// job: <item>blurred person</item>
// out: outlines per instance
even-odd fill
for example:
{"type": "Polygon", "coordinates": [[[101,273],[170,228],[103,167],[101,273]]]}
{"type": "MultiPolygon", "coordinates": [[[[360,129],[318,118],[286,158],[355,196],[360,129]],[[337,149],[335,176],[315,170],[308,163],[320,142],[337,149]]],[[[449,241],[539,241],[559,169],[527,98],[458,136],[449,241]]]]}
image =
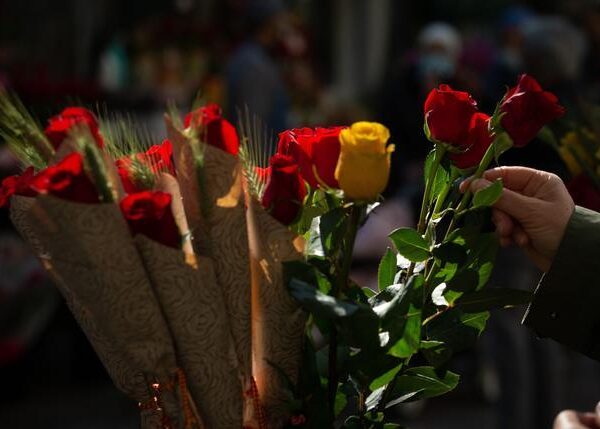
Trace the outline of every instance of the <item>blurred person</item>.
{"type": "MultiPolygon", "coordinates": [[[[493,180],[502,179],[504,188],[501,198],[495,203],[492,217],[502,246],[507,246],[513,243],[524,249],[527,255],[544,274],[535,292],[532,302],[525,315],[524,323],[534,329],[539,336],[551,338],[596,360],[600,360],[600,340],[597,335],[600,317],[595,306],[600,294],[596,286],[600,273],[596,259],[600,251],[600,213],[575,206],[565,186],[559,177],[550,173],[523,167],[500,167],[486,172],[483,178],[461,185],[461,190],[469,189],[474,192],[488,186],[493,180]]],[[[554,423],[554,429],[599,428],[600,418],[597,413],[578,413],[567,409],[557,416],[554,423]]]]}
{"type": "Polygon", "coordinates": [[[287,128],[287,119],[289,107],[288,94],[278,65],[273,56],[273,52],[278,46],[281,30],[286,24],[286,10],[280,0],[250,0],[248,7],[248,22],[249,26],[247,38],[234,53],[227,66],[226,74],[228,95],[227,116],[237,123],[238,109],[242,111],[247,107],[251,114],[261,119],[270,130],[280,132],[287,128]]]}
{"type": "Polygon", "coordinates": [[[540,84],[555,93],[561,100],[562,104],[575,102],[580,92],[579,86],[582,74],[582,69],[587,49],[587,43],[582,31],[569,22],[566,18],[558,16],[546,16],[529,20],[523,28],[523,65],[526,72],[536,77],[540,84]]]}
{"type": "MultiPolygon", "coordinates": [[[[562,105],[566,107],[567,113],[564,118],[549,127],[554,130],[558,130],[567,123],[581,117],[580,101],[584,90],[582,86],[582,69],[587,47],[586,41],[582,32],[563,17],[557,16],[539,16],[526,21],[522,28],[522,62],[524,71],[537,79],[543,87],[552,92],[559,98],[562,105]]],[[[562,177],[566,175],[565,166],[557,152],[544,142],[537,139],[522,150],[509,152],[503,158],[505,164],[512,165],[522,165],[555,173],[562,177]]],[[[511,82],[498,82],[498,86],[503,92],[511,82]]]]}
{"type": "Polygon", "coordinates": [[[497,28],[499,43],[499,47],[496,60],[487,76],[486,93],[482,104],[485,109],[492,111],[497,100],[501,99],[507,85],[515,81],[519,75],[523,72],[523,30],[527,23],[535,17],[534,13],[530,9],[523,6],[512,6],[505,9],[500,16],[497,24],[497,28]]]}
{"type": "MultiPolygon", "coordinates": [[[[409,53],[393,66],[381,90],[378,117],[388,126],[396,144],[397,152],[392,158],[392,167],[388,190],[396,190],[405,185],[404,190],[411,189],[410,193],[417,199],[420,195],[419,188],[421,181],[421,164],[431,146],[424,144],[422,106],[430,90],[443,82],[452,85],[456,83],[462,46],[462,38],[458,30],[448,23],[434,22],[425,26],[417,36],[417,50],[409,53]]],[[[414,204],[421,204],[418,200],[414,204]]]]}

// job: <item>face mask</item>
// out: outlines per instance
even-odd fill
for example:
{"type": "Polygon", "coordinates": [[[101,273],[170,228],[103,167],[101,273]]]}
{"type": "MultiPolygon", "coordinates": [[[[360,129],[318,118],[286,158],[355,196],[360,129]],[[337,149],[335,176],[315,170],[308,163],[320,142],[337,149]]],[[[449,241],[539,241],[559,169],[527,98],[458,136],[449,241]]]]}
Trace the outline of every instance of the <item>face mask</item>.
{"type": "Polygon", "coordinates": [[[434,53],[421,55],[418,65],[418,73],[421,78],[428,78],[432,76],[436,76],[440,78],[450,78],[454,75],[456,68],[454,62],[444,54],[434,53]]]}

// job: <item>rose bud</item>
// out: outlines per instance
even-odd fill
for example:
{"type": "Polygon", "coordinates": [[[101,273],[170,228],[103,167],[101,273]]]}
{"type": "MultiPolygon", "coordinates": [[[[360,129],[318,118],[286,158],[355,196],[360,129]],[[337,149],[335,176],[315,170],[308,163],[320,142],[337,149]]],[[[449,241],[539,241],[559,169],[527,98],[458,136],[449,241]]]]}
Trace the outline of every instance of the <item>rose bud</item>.
{"type": "Polygon", "coordinates": [[[120,203],[120,207],[124,217],[128,224],[132,235],[142,234],[155,241],[166,246],[177,248],[181,248],[181,236],[178,228],[175,222],[171,209],[171,204],[172,198],[170,194],[159,191],[143,191],[127,195],[120,203]]]}
{"type": "Polygon", "coordinates": [[[96,203],[100,202],[98,193],[94,185],[85,172],[84,168],[82,155],[76,152],[68,155],[61,161],[55,165],[50,166],[38,173],[33,180],[31,185],[33,189],[41,194],[45,194],[52,195],[59,198],[80,203],[96,203]]]}
{"type": "Polygon", "coordinates": [[[7,205],[12,195],[16,195],[30,197],[35,197],[38,193],[30,187],[35,176],[33,167],[29,167],[19,175],[10,176],[3,179],[0,188],[0,207],[7,205]]]}
{"type": "Polygon", "coordinates": [[[449,157],[452,163],[459,169],[468,169],[477,167],[488,149],[493,142],[494,138],[489,129],[489,124],[490,116],[479,111],[472,116],[466,140],[466,145],[463,152],[450,153],[449,157]]]}
{"type": "Polygon", "coordinates": [[[390,135],[389,130],[381,124],[372,122],[356,122],[349,128],[343,129],[340,133],[341,150],[335,173],[335,176],[347,198],[357,200],[374,201],[384,190],[389,180],[391,154],[394,150],[394,145],[387,145],[390,135]]]}
{"type": "Polygon", "coordinates": [[[455,146],[465,146],[471,118],[477,111],[477,102],[466,92],[456,91],[447,85],[440,85],[438,89],[433,89],[429,94],[425,102],[424,107],[425,120],[430,133],[430,138],[435,141],[448,144],[455,146]]]}
{"type": "Polygon", "coordinates": [[[270,175],[262,199],[262,205],[269,211],[272,216],[284,225],[290,225],[298,216],[302,207],[304,199],[307,193],[306,186],[299,173],[299,169],[293,158],[289,156],[280,154],[274,154],[270,160],[270,175]]]}
{"type": "Polygon", "coordinates": [[[278,153],[292,156],[298,163],[302,177],[309,183],[312,188],[316,188],[323,185],[332,188],[339,188],[339,184],[335,178],[335,170],[339,156],[340,151],[339,134],[344,127],[331,127],[327,128],[317,128],[314,130],[310,128],[295,129],[281,133],[278,148],[278,153]]]}
{"type": "Polygon", "coordinates": [[[184,126],[187,128],[191,127],[199,130],[199,138],[205,143],[220,149],[235,156],[239,153],[239,139],[235,127],[229,122],[222,117],[221,108],[215,104],[210,104],[187,114],[184,120],[184,126]]]}
{"type": "Polygon", "coordinates": [[[58,115],[51,118],[45,132],[46,136],[56,150],[68,136],[74,126],[87,126],[98,147],[103,148],[103,140],[100,134],[97,120],[93,113],[86,109],[81,107],[68,107],[58,115]]]}
{"type": "Polygon", "coordinates": [[[500,110],[503,114],[500,122],[503,129],[508,133],[516,147],[523,147],[536,137],[541,128],[553,120],[559,118],[565,114],[565,108],[558,104],[558,98],[553,94],[543,90],[537,81],[533,78],[525,74],[520,76],[517,86],[508,90],[500,106],[500,110]]]}
{"type": "Polygon", "coordinates": [[[168,140],[164,140],[162,144],[152,146],[145,152],[121,158],[116,161],[117,169],[124,189],[126,193],[132,193],[150,189],[154,186],[156,176],[160,173],[165,172],[175,176],[175,171],[172,159],[172,143],[168,140]]]}

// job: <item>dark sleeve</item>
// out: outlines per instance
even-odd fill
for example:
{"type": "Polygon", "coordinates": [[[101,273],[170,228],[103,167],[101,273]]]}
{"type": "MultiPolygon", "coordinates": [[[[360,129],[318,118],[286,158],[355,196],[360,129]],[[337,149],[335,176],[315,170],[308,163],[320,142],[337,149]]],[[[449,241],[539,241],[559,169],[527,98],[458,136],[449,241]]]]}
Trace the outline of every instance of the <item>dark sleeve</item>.
{"type": "Polygon", "coordinates": [[[535,330],[540,337],[549,337],[600,362],[600,214],[577,206],[568,225],[551,268],[543,277],[535,292],[532,302],[525,315],[523,323],[535,330]]]}

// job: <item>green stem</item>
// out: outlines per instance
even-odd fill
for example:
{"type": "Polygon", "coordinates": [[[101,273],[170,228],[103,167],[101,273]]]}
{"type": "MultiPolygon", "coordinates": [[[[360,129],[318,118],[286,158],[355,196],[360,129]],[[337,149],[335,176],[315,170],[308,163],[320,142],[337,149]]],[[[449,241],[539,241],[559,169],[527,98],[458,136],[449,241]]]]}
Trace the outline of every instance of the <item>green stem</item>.
{"type": "Polygon", "coordinates": [[[460,172],[455,168],[451,168],[451,174],[449,180],[446,184],[442,189],[437,199],[434,207],[433,214],[434,215],[441,212],[444,204],[449,193],[452,188],[454,181],[460,176],[460,172]]]}
{"type": "Polygon", "coordinates": [[[114,198],[111,184],[106,173],[99,149],[98,149],[91,143],[87,141],[84,141],[83,151],[89,170],[99,195],[100,199],[103,203],[109,203],[114,202],[114,198]]]}
{"type": "MultiPolygon", "coordinates": [[[[350,217],[342,248],[341,265],[336,281],[332,288],[331,295],[336,298],[344,291],[348,283],[354,245],[361,217],[364,207],[353,204],[350,209],[350,217]]],[[[335,326],[332,322],[329,343],[328,368],[328,394],[331,418],[332,423],[335,419],[335,402],[338,384],[337,361],[338,334],[335,326]]]]}
{"type": "MultiPolygon", "coordinates": [[[[471,201],[472,193],[468,188],[463,195],[454,213],[445,236],[446,239],[453,230],[456,222],[458,218],[466,208],[471,201]]],[[[473,180],[481,178],[491,162],[494,158],[495,152],[495,140],[494,143],[488,148],[481,161],[477,169],[471,177],[472,181],[473,180]]]]}
{"type": "MultiPolygon", "coordinates": [[[[435,180],[437,170],[445,154],[446,150],[445,146],[438,145],[435,149],[433,162],[428,176],[425,181],[425,188],[422,203],[421,205],[419,219],[417,225],[417,230],[420,234],[424,234],[426,220],[426,216],[429,210],[429,203],[431,198],[432,186],[435,180]]],[[[415,263],[411,263],[408,270],[407,278],[410,278],[415,268],[415,263]]]]}

